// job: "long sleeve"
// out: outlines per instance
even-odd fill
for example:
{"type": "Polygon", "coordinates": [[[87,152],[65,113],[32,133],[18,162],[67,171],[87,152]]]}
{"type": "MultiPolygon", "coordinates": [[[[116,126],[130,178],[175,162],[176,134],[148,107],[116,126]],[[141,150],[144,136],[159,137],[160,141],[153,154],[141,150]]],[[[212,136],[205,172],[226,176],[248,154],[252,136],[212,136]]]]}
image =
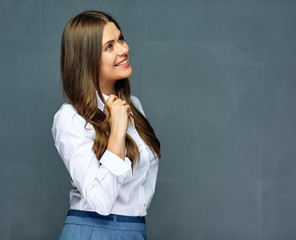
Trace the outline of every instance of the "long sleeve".
{"type": "Polygon", "coordinates": [[[84,128],[86,122],[81,116],[77,114],[73,107],[66,103],[55,115],[52,129],[52,133],[55,145],[70,175],[73,182],[81,194],[82,196],[93,209],[100,214],[105,215],[109,215],[123,183],[126,178],[132,176],[131,162],[126,156],[124,161],[118,156],[107,150],[103,154],[99,161],[92,149],[95,135],[95,131],[90,123],[84,128]]]}

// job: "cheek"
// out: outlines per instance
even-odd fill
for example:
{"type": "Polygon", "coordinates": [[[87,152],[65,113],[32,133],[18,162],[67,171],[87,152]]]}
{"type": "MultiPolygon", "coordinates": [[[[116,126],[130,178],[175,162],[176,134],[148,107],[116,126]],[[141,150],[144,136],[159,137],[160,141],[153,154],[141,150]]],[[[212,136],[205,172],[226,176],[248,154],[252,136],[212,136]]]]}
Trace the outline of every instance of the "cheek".
{"type": "Polygon", "coordinates": [[[125,43],[127,51],[129,52],[129,46],[125,43]]]}
{"type": "Polygon", "coordinates": [[[105,71],[103,70],[106,69],[114,67],[115,62],[114,62],[115,60],[113,56],[105,56],[101,58],[101,62],[100,66],[101,70],[105,71]]]}

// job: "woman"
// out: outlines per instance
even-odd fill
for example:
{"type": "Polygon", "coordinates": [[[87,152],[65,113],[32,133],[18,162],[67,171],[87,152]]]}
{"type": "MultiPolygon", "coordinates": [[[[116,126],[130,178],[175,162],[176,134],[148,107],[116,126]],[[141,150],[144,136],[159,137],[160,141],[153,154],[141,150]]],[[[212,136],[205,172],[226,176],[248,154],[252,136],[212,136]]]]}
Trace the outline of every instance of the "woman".
{"type": "Polygon", "coordinates": [[[68,100],[55,115],[52,130],[55,145],[70,175],[70,180],[73,187],[70,193],[70,206],[60,238],[73,240],[94,239],[146,239],[145,217],[154,193],[158,169],[158,162],[161,156],[160,151],[160,144],[151,126],[147,120],[140,102],[137,97],[130,95],[130,87],[128,78],[132,73],[132,69],[129,63],[129,48],[124,39],[118,23],[111,17],[105,13],[96,11],[86,11],[71,18],[65,27],[62,38],[61,51],[61,76],[64,93],[68,100]]]}

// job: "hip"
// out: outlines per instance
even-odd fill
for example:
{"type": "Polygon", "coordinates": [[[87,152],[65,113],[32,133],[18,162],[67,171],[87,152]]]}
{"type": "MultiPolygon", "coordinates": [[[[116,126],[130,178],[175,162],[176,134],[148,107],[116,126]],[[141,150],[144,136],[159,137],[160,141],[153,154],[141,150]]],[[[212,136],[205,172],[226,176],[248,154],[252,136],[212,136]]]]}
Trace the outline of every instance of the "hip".
{"type": "Polygon", "coordinates": [[[146,228],[145,217],[124,216],[120,215],[112,214],[105,216],[99,214],[95,212],[85,211],[70,209],[67,214],[63,228],[60,236],[60,240],[65,240],[69,239],[73,240],[77,239],[82,240],[90,239],[89,240],[95,239],[110,240],[124,239],[135,240],[146,240],[146,228]]]}

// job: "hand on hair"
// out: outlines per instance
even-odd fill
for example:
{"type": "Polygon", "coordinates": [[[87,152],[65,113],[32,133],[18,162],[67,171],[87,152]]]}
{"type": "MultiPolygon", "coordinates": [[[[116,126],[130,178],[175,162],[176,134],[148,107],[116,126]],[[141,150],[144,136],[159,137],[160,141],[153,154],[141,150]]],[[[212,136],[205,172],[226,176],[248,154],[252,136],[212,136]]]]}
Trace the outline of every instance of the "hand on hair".
{"type": "MultiPolygon", "coordinates": [[[[127,130],[129,117],[131,111],[130,107],[125,100],[123,100],[114,95],[111,94],[108,99],[107,101],[107,105],[109,106],[111,112],[110,117],[109,123],[111,128],[111,132],[115,132],[119,134],[123,134],[125,135],[127,130]]],[[[104,110],[108,112],[108,108],[104,108],[106,109],[104,110]]]]}

